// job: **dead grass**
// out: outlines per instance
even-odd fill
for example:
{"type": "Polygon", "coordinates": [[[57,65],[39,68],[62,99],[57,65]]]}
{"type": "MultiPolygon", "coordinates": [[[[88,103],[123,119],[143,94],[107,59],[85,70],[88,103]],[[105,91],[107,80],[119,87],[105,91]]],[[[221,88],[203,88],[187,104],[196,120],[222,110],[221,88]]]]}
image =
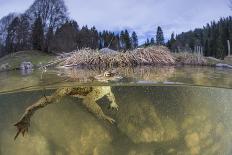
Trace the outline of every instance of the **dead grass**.
{"type": "Polygon", "coordinates": [[[208,65],[208,62],[206,58],[200,54],[198,53],[191,53],[185,52],[181,52],[179,53],[174,53],[173,55],[175,58],[175,60],[177,64],[188,65],[200,65],[205,66],[203,65],[208,65]]]}

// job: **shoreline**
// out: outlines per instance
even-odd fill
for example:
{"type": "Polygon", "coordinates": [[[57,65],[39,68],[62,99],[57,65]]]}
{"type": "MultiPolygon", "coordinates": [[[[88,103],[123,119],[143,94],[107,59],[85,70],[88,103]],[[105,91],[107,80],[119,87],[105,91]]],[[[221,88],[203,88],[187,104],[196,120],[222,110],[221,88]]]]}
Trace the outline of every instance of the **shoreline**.
{"type": "Polygon", "coordinates": [[[0,59],[0,72],[18,70],[20,70],[20,63],[26,60],[34,65],[33,69],[37,69],[42,68],[44,69],[49,68],[71,68],[75,67],[84,68],[102,68],[104,69],[109,68],[126,67],[149,66],[153,67],[162,66],[172,66],[176,67],[193,66],[203,66],[219,68],[227,68],[232,69],[232,57],[226,57],[225,60],[221,60],[211,57],[205,57],[196,53],[189,53],[185,52],[179,53],[171,53],[167,47],[161,46],[153,46],[145,48],[140,48],[133,50],[124,52],[118,52],[116,51],[112,53],[102,52],[98,50],[84,49],[74,51],[69,53],[57,54],[58,56],[54,57],[54,55],[48,54],[38,51],[33,51],[17,52],[12,56],[8,55],[0,59]]]}

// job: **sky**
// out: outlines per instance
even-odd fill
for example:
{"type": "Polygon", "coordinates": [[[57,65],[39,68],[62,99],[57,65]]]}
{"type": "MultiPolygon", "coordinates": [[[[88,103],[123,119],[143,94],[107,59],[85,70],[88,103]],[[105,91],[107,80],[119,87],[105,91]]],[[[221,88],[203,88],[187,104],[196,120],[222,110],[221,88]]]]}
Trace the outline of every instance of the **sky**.
{"type": "MultiPolygon", "coordinates": [[[[232,12],[229,7],[229,0],[64,0],[67,6],[70,18],[76,20],[80,26],[87,25],[90,27],[95,26],[99,30],[103,30],[105,29],[117,32],[126,28],[130,31],[136,31],[140,41],[138,42],[143,43],[147,38],[155,37],[157,26],[161,26],[164,32],[165,38],[168,39],[173,31],[176,34],[196,28],[201,28],[207,23],[213,20],[217,20],[221,17],[226,17],[232,14],[232,12]]],[[[11,12],[23,12],[32,4],[34,0],[0,0],[0,18],[11,12]]]]}

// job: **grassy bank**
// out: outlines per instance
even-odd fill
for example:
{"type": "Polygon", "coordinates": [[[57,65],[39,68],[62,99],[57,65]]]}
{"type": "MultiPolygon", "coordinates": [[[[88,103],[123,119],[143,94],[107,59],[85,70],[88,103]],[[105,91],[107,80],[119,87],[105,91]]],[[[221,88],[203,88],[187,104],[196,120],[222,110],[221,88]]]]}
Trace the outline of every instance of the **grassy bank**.
{"type": "Polygon", "coordinates": [[[30,61],[34,66],[38,66],[40,63],[45,64],[55,56],[51,55],[50,55],[40,51],[29,50],[31,51],[22,51],[10,54],[5,56],[1,58],[0,59],[0,66],[5,65],[3,64],[8,64],[10,68],[10,70],[18,69],[20,66],[21,62],[26,61],[30,61]]]}

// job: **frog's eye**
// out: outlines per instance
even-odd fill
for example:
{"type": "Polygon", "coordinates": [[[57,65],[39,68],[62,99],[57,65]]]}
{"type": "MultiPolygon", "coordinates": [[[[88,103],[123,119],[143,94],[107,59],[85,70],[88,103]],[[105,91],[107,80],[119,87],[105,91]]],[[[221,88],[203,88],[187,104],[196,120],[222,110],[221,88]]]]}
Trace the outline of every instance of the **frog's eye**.
{"type": "Polygon", "coordinates": [[[111,75],[111,73],[109,72],[104,72],[104,76],[106,77],[110,77],[111,75]]]}
{"type": "Polygon", "coordinates": [[[108,77],[110,77],[110,75],[111,74],[107,73],[103,76],[108,77]]]}

